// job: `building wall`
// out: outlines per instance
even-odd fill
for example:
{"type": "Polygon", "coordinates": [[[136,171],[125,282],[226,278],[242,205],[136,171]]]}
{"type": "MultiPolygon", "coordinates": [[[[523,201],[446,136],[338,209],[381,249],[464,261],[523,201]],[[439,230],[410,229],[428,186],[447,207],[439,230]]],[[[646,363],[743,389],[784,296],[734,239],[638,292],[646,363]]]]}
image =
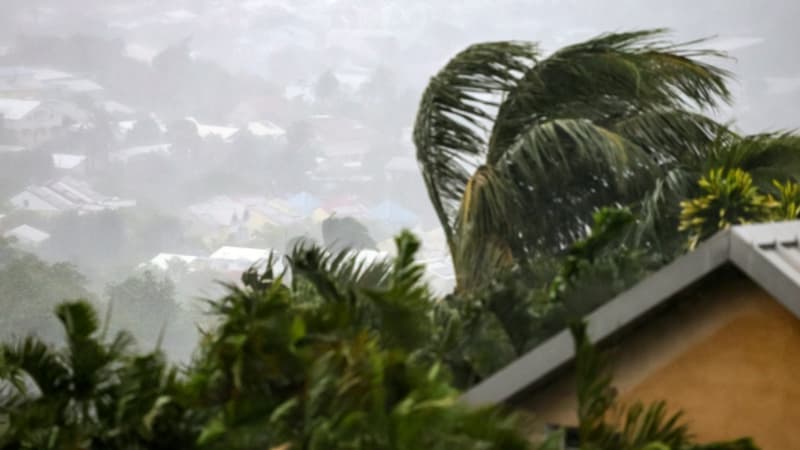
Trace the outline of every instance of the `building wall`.
{"type": "MultiPolygon", "coordinates": [[[[616,386],[622,402],[666,400],[671,411],[683,410],[691,430],[701,443],[750,436],[765,450],[800,449],[800,434],[793,429],[800,420],[800,328],[800,321],[762,290],[747,279],[713,280],[681,298],[673,305],[628,333],[609,349],[616,386]]],[[[518,407],[535,415],[528,425],[531,435],[537,435],[545,423],[576,424],[574,377],[567,373],[518,400],[518,407]]]]}
{"type": "Polygon", "coordinates": [[[3,121],[3,125],[7,131],[15,138],[17,142],[29,146],[35,146],[48,140],[53,136],[54,132],[63,126],[64,116],[46,106],[39,106],[24,117],[16,120],[7,120],[3,121]]]}

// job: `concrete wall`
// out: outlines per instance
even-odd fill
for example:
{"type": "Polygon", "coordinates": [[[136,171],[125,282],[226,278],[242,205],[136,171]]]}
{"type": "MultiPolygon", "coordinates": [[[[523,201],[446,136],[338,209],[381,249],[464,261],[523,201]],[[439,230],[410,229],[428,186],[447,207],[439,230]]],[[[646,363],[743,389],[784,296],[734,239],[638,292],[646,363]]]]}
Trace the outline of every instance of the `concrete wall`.
{"type": "MultiPolygon", "coordinates": [[[[682,296],[670,307],[626,334],[609,348],[616,385],[622,402],[667,400],[670,410],[682,409],[693,433],[703,442],[750,436],[765,450],[800,449],[800,434],[794,428],[800,421],[800,321],[749,280],[717,278],[682,296]]],[[[532,435],[537,435],[544,423],[576,424],[574,379],[571,373],[566,373],[517,400],[515,404],[524,411],[535,414],[536,418],[527,425],[532,435]]]]}

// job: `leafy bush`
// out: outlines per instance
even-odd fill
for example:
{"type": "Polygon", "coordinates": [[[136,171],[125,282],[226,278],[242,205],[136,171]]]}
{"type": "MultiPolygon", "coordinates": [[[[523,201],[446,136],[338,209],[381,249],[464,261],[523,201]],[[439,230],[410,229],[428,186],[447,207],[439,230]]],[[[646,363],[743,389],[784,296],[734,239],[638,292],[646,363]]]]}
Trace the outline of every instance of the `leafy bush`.
{"type": "Polygon", "coordinates": [[[680,230],[690,232],[688,248],[693,249],[700,241],[709,237],[719,230],[738,224],[796,219],[800,214],[800,185],[790,181],[782,183],[776,179],[772,182],[777,198],[771,193],[765,194],[754,184],[752,175],[739,168],[729,169],[717,168],[710,170],[708,174],[700,179],[698,183],[704,194],[698,197],[681,202],[680,230]]]}

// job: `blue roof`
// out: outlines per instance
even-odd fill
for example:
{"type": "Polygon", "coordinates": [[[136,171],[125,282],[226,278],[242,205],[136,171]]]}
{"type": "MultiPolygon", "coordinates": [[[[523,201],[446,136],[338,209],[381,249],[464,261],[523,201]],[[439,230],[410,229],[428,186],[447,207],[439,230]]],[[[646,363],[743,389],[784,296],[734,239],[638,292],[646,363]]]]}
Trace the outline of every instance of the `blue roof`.
{"type": "Polygon", "coordinates": [[[315,197],[307,192],[303,191],[291,196],[286,200],[288,204],[303,214],[309,214],[322,203],[315,197]]]}
{"type": "Polygon", "coordinates": [[[412,226],[418,224],[418,218],[415,213],[392,201],[383,201],[378,205],[371,209],[368,214],[369,218],[382,221],[393,224],[397,224],[405,226],[412,226]]]}

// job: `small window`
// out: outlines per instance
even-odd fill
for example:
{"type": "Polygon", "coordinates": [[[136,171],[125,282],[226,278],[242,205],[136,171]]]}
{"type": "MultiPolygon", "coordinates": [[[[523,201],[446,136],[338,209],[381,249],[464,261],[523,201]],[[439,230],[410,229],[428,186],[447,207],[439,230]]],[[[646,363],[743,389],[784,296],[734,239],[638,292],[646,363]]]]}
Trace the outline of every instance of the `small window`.
{"type": "Polygon", "coordinates": [[[554,424],[545,425],[547,434],[559,431],[563,431],[563,441],[560,448],[564,450],[580,450],[580,435],[579,430],[577,427],[554,424]]]}

